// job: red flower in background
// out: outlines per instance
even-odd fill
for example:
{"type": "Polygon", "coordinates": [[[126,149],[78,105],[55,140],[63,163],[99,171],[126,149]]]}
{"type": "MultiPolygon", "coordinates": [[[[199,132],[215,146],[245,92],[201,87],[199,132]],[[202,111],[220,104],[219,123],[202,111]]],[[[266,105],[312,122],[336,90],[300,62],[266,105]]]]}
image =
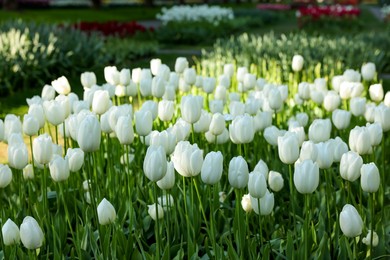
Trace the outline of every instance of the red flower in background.
{"type": "Polygon", "coordinates": [[[311,6],[303,7],[299,8],[298,13],[299,11],[299,16],[303,16],[301,17],[307,16],[311,17],[313,19],[318,19],[322,16],[333,17],[356,17],[360,15],[360,10],[358,7],[350,6],[332,5],[334,6],[311,6]]]}
{"type": "Polygon", "coordinates": [[[152,31],[152,29],[148,29],[134,21],[128,22],[109,21],[107,22],[81,22],[73,25],[72,27],[86,32],[92,32],[92,31],[101,33],[105,36],[114,36],[125,37],[132,36],[138,32],[144,32],[148,30],[152,31]]]}

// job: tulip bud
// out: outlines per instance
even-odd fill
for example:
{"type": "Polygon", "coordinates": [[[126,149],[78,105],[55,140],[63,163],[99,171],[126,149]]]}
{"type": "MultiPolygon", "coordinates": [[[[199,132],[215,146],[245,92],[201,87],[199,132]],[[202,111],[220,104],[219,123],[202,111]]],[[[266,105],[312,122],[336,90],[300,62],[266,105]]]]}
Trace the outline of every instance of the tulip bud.
{"type": "Polygon", "coordinates": [[[164,148],[161,146],[149,146],[146,153],[143,165],[143,169],[146,176],[150,181],[155,182],[162,179],[165,175],[167,171],[167,165],[166,154],[164,148]]]}
{"type": "Polygon", "coordinates": [[[85,152],[92,152],[97,150],[100,148],[101,136],[101,131],[100,124],[96,116],[92,115],[87,115],[81,122],[79,128],[77,136],[77,141],[81,149],[85,152]]]}
{"type": "Polygon", "coordinates": [[[194,68],[185,68],[183,72],[184,82],[190,86],[195,84],[196,80],[196,72],[194,68]]]}
{"type": "Polygon", "coordinates": [[[225,128],[225,120],[223,115],[219,113],[215,113],[212,117],[209,128],[209,131],[214,135],[218,135],[222,134],[225,128]]]}
{"type": "Polygon", "coordinates": [[[323,104],[325,109],[329,112],[331,112],[333,111],[340,106],[341,100],[340,96],[334,91],[328,91],[324,98],[323,104]]]}
{"type": "Polygon", "coordinates": [[[280,130],[275,126],[272,125],[272,126],[265,128],[264,133],[264,137],[267,142],[268,143],[273,146],[279,145],[278,144],[278,138],[279,136],[283,136],[286,132],[287,131],[280,130]]]}
{"type": "Polygon", "coordinates": [[[273,87],[269,92],[267,98],[269,105],[270,108],[275,111],[279,110],[282,106],[283,104],[283,100],[281,94],[281,93],[278,88],[273,87]]]}
{"type": "Polygon", "coordinates": [[[375,163],[370,163],[368,164],[363,164],[360,171],[361,173],[361,186],[363,191],[372,193],[375,192],[379,189],[380,181],[380,176],[379,171],[375,163]]]}
{"type": "Polygon", "coordinates": [[[161,59],[155,58],[157,59],[151,59],[150,62],[150,68],[153,75],[157,75],[158,70],[162,63],[161,59]]]}
{"type": "Polygon", "coordinates": [[[214,90],[216,86],[216,79],[211,77],[206,77],[204,78],[203,79],[203,89],[205,93],[211,94],[214,90]]]}
{"type": "Polygon", "coordinates": [[[268,175],[268,184],[273,191],[276,192],[280,191],[283,187],[284,185],[284,181],[282,175],[278,172],[274,171],[270,171],[268,175]]]}
{"type": "Polygon", "coordinates": [[[352,151],[350,151],[342,155],[340,163],[340,174],[342,178],[351,182],[352,182],[359,178],[361,173],[361,168],[363,164],[363,160],[360,155],[352,151]]]}
{"type": "Polygon", "coordinates": [[[175,66],[175,72],[181,74],[179,73],[183,73],[186,68],[188,68],[189,64],[186,58],[184,57],[179,57],[176,59],[175,66]]]}
{"type": "Polygon", "coordinates": [[[340,137],[336,137],[335,139],[330,139],[329,141],[333,147],[333,158],[334,162],[340,162],[341,158],[343,154],[348,152],[349,151],[348,146],[340,137]]]}
{"type": "Polygon", "coordinates": [[[300,98],[304,100],[308,100],[310,98],[310,94],[311,86],[309,83],[305,82],[300,82],[298,86],[298,94],[300,98]]]}
{"type": "Polygon", "coordinates": [[[322,142],[329,140],[332,126],[331,127],[331,123],[330,119],[315,119],[312,123],[309,128],[309,139],[315,143],[322,142]]]}
{"type": "Polygon", "coordinates": [[[200,150],[196,144],[191,145],[188,141],[180,141],[176,146],[173,154],[171,159],[177,172],[184,177],[188,177],[197,176],[201,171],[203,163],[203,150],[200,150]]]}
{"type": "Polygon", "coordinates": [[[24,168],[28,163],[28,151],[26,145],[22,142],[20,143],[16,143],[8,146],[8,161],[10,166],[16,169],[20,170],[24,168]]]}
{"type": "Polygon", "coordinates": [[[140,110],[135,113],[135,120],[136,132],[141,136],[146,136],[152,131],[153,123],[153,119],[152,114],[150,111],[146,110],[140,110]]]}
{"type": "Polygon", "coordinates": [[[108,91],[104,90],[98,90],[94,93],[93,98],[92,107],[92,111],[97,114],[100,115],[104,114],[109,108],[111,104],[110,97],[108,91]]]}
{"type": "Polygon", "coordinates": [[[349,140],[349,146],[351,150],[352,151],[356,152],[361,155],[368,154],[370,154],[372,151],[371,143],[370,139],[370,135],[366,127],[361,127],[357,126],[350,131],[349,140]]]}
{"type": "Polygon", "coordinates": [[[73,148],[68,148],[66,155],[66,157],[69,163],[69,170],[72,172],[76,172],[80,170],[84,163],[84,152],[80,148],[76,148],[72,149],[73,148]]]}
{"type": "Polygon", "coordinates": [[[167,162],[167,168],[165,176],[161,179],[157,181],[157,184],[159,188],[163,190],[167,190],[173,188],[175,183],[175,178],[174,167],[173,162],[167,162]]]}
{"type": "Polygon", "coordinates": [[[23,131],[25,135],[32,136],[37,135],[38,132],[40,127],[39,122],[35,117],[34,115],[30,114],[25,114],[23,118],[23,131]]]}
{"type": "Polygon", "coordinates": [[[377,102],[381,102],[383,99],[384,95],[384,91],[382,85],[383,84],[374,84],[369,87],[369,94],[372,101],[377,102]]]}
{"type": "Polygon", "coordinates": [[[340,227],[342,231],[345,236],[353,238],[359,236],[362,232],[363,227],[363,223],[362,219],[357,211],[355,207],[349,204],[346,204],[343,208],[340,214],[339,219],[340,227]]]}
{"type": "Polygon", "coordinates": [[[116,213],[115,209],[111,203],[107,200],[104,197],[103,199],[99,204],[97,208],[98,218],[99,224],[104,225],[106,225],[114,222],[116,218],[116,213]]]}
{"type": "Polygon", "coordinates": [[[382,128],[380,124],[378,123],[372,123],[374,124],[367,123],[366,128],[368,131],[370,136],[371,146],[376,146],[380,144],[382,140],[383,134],[382,128]]]}
{"type": "Polygon", "coordinates": [[[152,96],[156,98],[162,98],[165,92],[165,88],[167,83],[166,82],[162,77],[158,76],[157,76],[152,79],[151,92],[152,96]]]}
{"type": "Polygon", "coordinates": [[[381,124],[384,133],[390,130],[390,107],[388,107],[382,104],[382,105],[377,106],[375,110],[375,122],[381,124]]]}
{"type": "Polygon", "coordinates": [[[20,232],[18,226],[10,219],[8,219],[5,223],[2,228],[2,234],[4,245],[8,246],[16,244],[19,244],[20,240],[20,232]]]}
{"type": "Polygon", "coordinates": [[[161,205],[157,203],[150,205],[148,205],[148,213],[153,220],[156,221],[158,219],[162,219],[164,216],[164,211],[161,205]],[[157,215],[158,213],[158,217],[157,215]]]}
{"type": "Polygon", "coordinates": [[[28,216],[23,219],[23,222],[20,227],[20,237],[23,245],[28,249],[36,249],[41,247],[44,239],[44,235],[41,228],[38,223],[33,217],[29,216],[28,216]]]}
{"type": "Polygon", "coordinates": [[[343,76],[344,77],[346,81],[355,82],[360,82],[361,80],[361,76],[359,72],[352,69],[346,69],[348,70],[344,71],[343,76]]]}
{"type": "Polygon", "coordinates": [[[86,89],[90,88],[97,83],[96,76],[94,72],[83,72],[80,77],[82,86],[86,89]]]}
{"type": "Polygon", "coordinates": [[[4,120],[4,138],[2,138],[6,141],[8,141],[10,137],[13,133],[22,133],[22,124],[19,118],[19,117],[16,116],[12,114],[7,114],[4,120]]]}
{"type": "Polygon", "coordinates": [[[376,232],[374,231],[368,230],[368,232],[367,236],[362,239],[362,242],[367,245],[371,245],[371,235],[372,237],[372,246],[375,247],[377,246],[379,242],[379,238],[376,232]]]}
{"type": "Polygon", "coordinates": [[[239,116],[238,116],[233,120],[231,125],[229,125],[229,130],[230,138],[232,142],[238,144],[249,143],[253,141],[255,132],[254,129],[254,124],[253,117],[247,114],[239,116]]]}
{"type": "Polygon", "coordinates": [[[45,164],[49,163],[52,157],[52,141],[51,137],[47,134],[43,134],[34,139],[33,144],[33,149],[34,159],[40,164],[45,164]]]}
{"type": "Polygon", "coordinates": [[[241,156],[237,156],[239,157],[233,157],[230,162],[229,164],[228,177],[230,185],[235,188],[240,189],[244,188],[247,186],[249,178],[249,172],[248,165],[244,158],[241,156]]]}
{"type": "Polygon", "coordinates": [[[167,155],[169,155],[174,151],[176,143],[176,138],[173,133],[172,133],[165,130],[161,132],[156,131],[150,132],[152,133],[148,136],[150,137],[149,143],[150,145],[159,146],[159,145],[163,146],[165,150],[167,155]]]}
{"type": "Polygon", "coordinates": [[[261,171],[254,171],[249,174],[248,189],[250,195],[255,198],[260,198],[264,196],[267,189],[267,185],[266,181],[265,176],[261,171]]]}
{"type": "Polygon", "coordinates": [[[303,67],[304,62],[304,58],[300,55],[294,55],[292,61],[292,70],[296,72],[301,71],[303,67]]]}
{"type": "Polygon", "coordinates": [[[256,79],[256,75],[250,73],[246,73],[244,76],[243,83],[244,90],[247,91],[254,88],[257,82],[256,79]]]}
{"type": "Polygon", "coordinates": [[[24,180],[30,180],[34,179],[34,170],[32,164],[30,164],[26,165],[23,169],[23,176],[24,180]]]}
{"type": "Polygon", "coordinates": [[[338,93],[340,90],[340,86],[343,81],[345,81],[344,77],[341,75],[337,75],[332,78],[332,88],[338,93]]]}
{"type": "Polygon", "coordinates": [[[299,155],[299,143],[298,138],[296,134],[291,132],[285,132],[287,133],[283,136],[279,136],[278,139],[278,147],[279,157],[282,162],[286,164],[292,164],[298,159],[299,155]]]}
{"type": "Polygon", "coordinates": [[[266,111],[260,112],[260,111],[253,117],[254,121],[254,129],[256,132],[261,131],[268,127],[272,125],[272,114],[270,111],[266,111]]]}
{"type": "Polygon", "coordinates": [[[348,127],[350,123],[351,115],[352,114],[348,111],[343,110],[337,109],[332,112],[332,119],[333,123],[337,129],[342,130],[348,128],[348,127]]]}
{"type": "Polygon", "coordinates": [[[199,120],[193,125],[195,133],[203,133],[208,132],[212,117],[211,114],[204,110],[201,111],[201,116],[199,120]]]}
{"type": "Polygon", "coordinates": [[[330,168],[333,162],[334,153],[332,145],[332,144],[329,139],[327,142],[321,142],[316,144],[318,153],[317,156],[316,162],[318,165],[320,169],[326,169],[330,168]]]}
{"type": "Polygon", "coordinates": [[[63,108],[57,100],[52,100],[50,101],[44,101],[43,106],[46,119],[53,125],[57,126],[65,121],[65,112],[63,109],[63,108]]]}
{"type": "Polygon", "coordinates": [[[363,79],[367,81],[371,81],[375,76],[376,71],[376,67],[374,63],[368,62],[370,63],[363,64],[361,68],[361,72],[363,79]]]}
{"type": "Polygon", "coordinates": [[[12,179],[12,172],[8,165],[6,165],[0,164],[0,188],[4,188],[8,186],[11,183],[12,179]]]}
{"type": "Polygon", "coordinates": [[[251,203],[252,207],[256,214],[261,215],[267,215],[271,214],[274,207],[274,194],[269,192],[267,188],[265,195],[263,197],[258,199],[251,196],[251,203]],[[260,203],[260,210],[259,207],[259,201],[260,203]]]}
{"type": "Polygon", "coordinates": [[[49,164],[50,174],[54,182],[58,182],[67,180],[68,179],[70,174],[69,167],[68,159],[67,158],[63,158],[59,155],[55,154],[49,164]]]}
{"type": "Polygon", "coordinates": [[[200,119],[201,115],[201,110],[203,106],[203,101],[202,97],[198,96],[195,96],[190,95],[186,96],[181,97],[181,106],[180,106],[182,118],[187,122],[191,124],[195,123],[196,122],[200,119]]]}
{"type": "Polygon", "coordinates": [[[120,74],[116,67],[117,66],[106,66],[104,69],[104,77],[107,83],[108,83],[115,86],[120,84],[120,74]]]}
{"type": "Polygon", "coordinates": [[[53,86],[49,85],[45,85],[42,90],[41,95],[42,99],[46,101],[49,101],[54,99],[55,97],[55,92],[56,92],[53,86]]]}
{"type": "Polygon", "coordinates": [[[252,211],[251,198],[249,194],[245,194],[242,198],[241,203],[243,210],[248,213],[252,211]]]}
{"type": "Polygon", "coordinates": [[[301,162],[297,162],[295,165],[294,176],[293,178],[294,184],[299,193],[304,194],[309,194],[314,192],[318,186],[319,182],[319,169],[318,165],[311,160],[305,160],[301,162]]]}
{"type": "Polygon", "coordinates": [[[364,115],[366,108],[366,98],[360,97],[355,97],[350,100],[350,109],[351,113],[355,116],[359,116],[364,115]]]}
{"type": "Polygon", "coordinates": [[[201,170],[201,178],[204,183],[211,185],[217,184],[220,180],[222,175],[223,169],[223,158],[222,154],[219,150],[218,152],[211,152],[207,154],[204,160],[201,170]]]}
{"type": "Polygon", "coordinates": [[[61,95],[66,95],[70,93],[71,89],[70,85],[66,77],[64,76],[62,76],[57,79],[51,82],[51,84],[57,93],[61,95]]]}

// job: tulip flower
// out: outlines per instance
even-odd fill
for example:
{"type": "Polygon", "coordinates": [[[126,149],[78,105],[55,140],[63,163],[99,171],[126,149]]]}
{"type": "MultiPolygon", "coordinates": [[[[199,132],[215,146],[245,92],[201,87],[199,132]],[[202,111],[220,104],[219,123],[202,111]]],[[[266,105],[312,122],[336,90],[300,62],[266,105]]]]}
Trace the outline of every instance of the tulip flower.
{"type": "Polygon", "coordinates": [[[101,136],[101,131],[100,124],[96,116],[92,115],[87,115],[81,122],[79,128],[77,136],[77,141],[81,149],[85,152],[92,152],[97,150],[100,148],[101,136]]]}
{"type": "Polygon", "coordinates": [[[295,133],[291,132],[285,132],[287,133],[283,136],[279,136],[278,139],[278,147],[279,157],[282,162],[286,164],[293,164],[299,157],[299,144],[298,137],[295,133]]]}
{"type": "Polygon", "coordinates": [[[109,95],[108,91],[104,90],[98,90],[94,93],[93,97],[92,106],[92,111],[97,114],[100,115],[104,114],[109,108],[111,104],[110,96],[109,95]]]}
{"type": "Polygon", "coordinates": [[[366,108],[366,98],[362,97],[355,97],[350,100],[350,109],[351,113],[355,116],[359,116],[364,115],[366,108]]]}
{"type": "Polygon", "coordinates": [[[292,70],[296,72],[301,71],[303,67],[304,62],[304,58],[300,55],[294,55],[292,61],[292,70]]]}
{"type": "Polygon", "coordinates": [[[275,111],[279,110],[282,106],[283,105],[283,101],[281,93],[279,89],[274,87],[272,87],[268,94],[267,98],[268,102],[270,108],[275,111]]]}
{"type": "Polygon", "coordinates": [[[176,138],[172,132],[168,131],[165,130],[161,132],[156,131],[152,131],[150,135],[149,136],[149,145],[153,145],[158,146],[160,145],[164,147],[165,150],[167,155],[169,155],[174,151],[176,144],[176,138]]]}
{"type": "Polygon", "coordinates": [[[203,86],[202,86],[205,93],[210,94],[213,92],[216,86],[216,79],[211,77],[204,77],[203,80],[203,86]]]}
{"type": "Polygon", "coordinates": [[[284,135],[286,131],[282,130],[279,130],[275,125],[274,127],[273,125],[266,128],[265,127],[264,133],[264,137],[267,142],[268,143],[273,146],[279,145],[278,144],[278,137],[284,135]]]}
{"type": "Polygon", "coordinates": [[[234,73],[234,64],[230,64],[232,63],[228,64],[224,64],[223,71],[224,75],[226,75],[230,78],[233,77],[234,73]]]}
{"type": "Polygon", "coordinates": [[[361,68],[361,74],[364,80],[369,81],[371,81],[375,76],[376,71],[376,67],[374,63],[370,62],[369,63],[363,64],[361,68]]]}
{"type": "Polygon", "coordinates": [[[210,133],[214,135],[218,135],[222,134],[225,128],[225,120],[224,116],[220,113],[216,113],[212,115],[211,121],[209,127],[209,129],[210,133]]]}
{"type": "Polygon", "coordinates": [[[339,217],[340,227],[342,231],[345,236],[353,238],[359,236],[362,232],[363,227],[363,223],[362,219],[357,211],[355,207],[349,204],[346,204],[343,208],[341,212],[339,217]]]}
{"type": "Polygon", "coordinates": [[[260,111],[253,117],[254,121],[254,128],[255,132],[259,132],[272,125],[272,113],[269,111],[260,111]]]}
{"type": "Polygon", "coordinates": [[[52,157],[52,141],[51,137],[47,134],[43,134],[34,139],[33,144],[33,149],[34,159],[40,164],[45,164],[49,163],[52,157]]]}
{"type": "Polygon", "coordinates": [[[236,117],[229,126],[229,130],[230,138],[231,139],[233,143],[239,144],[243,144],[252,142],[254,138],[255,131],[254,130],[254,124],[253,117],[247,114],[244,115],[236,117]]]}
{"type": "Polygon", "coordinates": [[[6,165],[0,164],[0,188],[4,188],[8,186],[11,183],[12,179],[12,172],[8,165],[6,165]]]}
{"type": "Polygon", "coordinates": [[[20,232],[18,226],[10,219],[8,219],[5,223],[2,228],[2,236],[4,244],[4,245],[8,246],[16,244],[19,244],[20,240],[20,232]]]}
{"type": "Polygon", "coordinates": [[[309,83],[305,82],[300,82],[298,86],[298,93],[299,97],[303,100],[308,100],[310,98],[310,94],[311,86],[309,83]]]}
{"type": "Polygon", "coordinates": [[[41,96],[43,100],[48,101],[53,100],[55,98],[55,94],[56,92],[53,86],[49,85],[46,84],[43,88],[41,94],[41,96]]]}
{"type": "Polygon", "coordinates": [[[351,182],[352,182],[359,178],[361,173],[361,168],[363,164],[363,160],[360,155],[355,152],[351,151],[350,151],[346,153],[341,157],[340,166],[340,174],[342,178],[351,182]]]}
{"type": "MultiPolygon", "coordinates": [[[[55,100],[56,102],[63,114],[64,120],[69,116],[71,111],[71,107],[70,100],[68,95],[67,96],[63,95],[60,95],[55,98],[55,100]]],[[[73,93],[69,93],[70,97],[71,95],[73,93]]],[[[47,101],[45,102],[49,102],[51,101],[47,101]]]]}
{"type": "Polygon", "coordinates": [[[179,57],[176,59],[175,66],[175,72],[180,74],[183,73],[186,68],[188,68],[189,64],[187,60],[187,58],[183,57],[179,57]]]}
{"type": "Polygon", "coordinates": [[[41,228],[38,223],[34,218],[30,216],[26,216],[23,220],[23,221],[20,227],[20,237],[23,245],[28,249],[33,250],[31,249],[36,249],[41,247],[44,239],[44,235],[41,228]]]}
{"type": "Polygon", "coordinates": [[[161,180],[165,175],[167,171],[167,165],[166,154],[164,148],[161,146],[149,146],[146,153],[143,165],[143,169],[146,176],[150,181],[155,182],[161,180]]]}
{"type": "Polygon", "coordinates": [[[150,62],[150,66],[151,72],[153,75],[157,75],[158,70],[161,64],[162,64],[161,59],[155,58],[157,59],[151,59],[150,62]]]}
{"type": "Polygon", "coordinates": [[[20,143],[16,143],[8,146],[8,161],[10,166],[16,169],[20,170],[24,168],[28,163],[28,151],[26,145],[22,142],[20,143]]]}
{"type": "Polygon", "coordinates": [[[284,185],[284,181],[282,175],[278,172],[274,171],[270,171],[268,175],[268,184],[271,189],[275,192],[276,192],[280,191],[283,187],[284,185]]]}
{"type": "Polygon", "coordinates": [[[251,198],[249,194],[245,194],[242,198],[241,201],[241,205],[244,211],[248,213],[252,211],[251,198]]]}
{"type": "Polygon", "coordinates": [[[13,133],[22,133],[22,124],[19,118],[19,117],[16,116],[12,114],[7,114],[4,120],[4,140],[7,141],[13,133]]]}
{"type": "Polygon", "coordinates": [[[381,124],[384,133],[390,130],[390,107],[384,106],[386,105],[380,104],[382,105],[377,106],[375,110],[375,122],[381,124]]]}
{"type": "Polygon", "coordinates": [[[157,181],[157,184],[159,188],[163,190],[167,190],[173,188],[175,184],[175,175],[173,162],[167,162],[166,172],[165,176],[161,179],[157,181]]]}
{"type": "Polygon", "coordinates": [[[86,89],[90,88],[94,85],[96,85],[97,81],[96,76],[94,72],[83,72],[80,77],[81,83],[85,90],[86,89]]]}
{"type": "Polygon", "coordinates": [[[69,148],[68,149],[66,155],[66,157],[69,163],[69,170],[72,172],[76,172],[80,170],[84,163],[84,153],[82,149],[78,148],[73,148],[75,149],[69,148]]]}
{"type": "Polygon", "coordinates": [[[320,169],[326,169],[330,168],[333,163],[334,153],[332,144],[329,140],[326,142],[321,142],[316,144],[318,153],[317,155],[316,162],[318,165],[320,169]]]}
{"type": "Polygon", "coordinates": [[[211,152],[206,155],[202,166],[201,173],[201,178],[204,183],[211,185],[217,184],[220,180],[222,175],[223,169],[223,157],[222,153],[220,151],[216,152],[211,152]]]}
{"type": "Polygon", "coordinates": [[[153,121],[157,118],[158,114],[158,103],[151,100],[148,100],[144,102],[140,110],[138,111],[147,111],[151,112],[153,121]]]}
{"type": "Polygon", "coordinates": [[[265,175],[260,171],[254,171],[249,174],[248,189],[250,195],[255,198],[260,198],[264,196],[267,189],[267,185],[265,175]]]}
{"type": "Polygon", "coordinates": [[[382,84],[374,84],[369,87],[369,94],[372,101],[377,102],[381,102],[383,100],[384,96],[384,92],[382,84]]]}
{"type": "Polygon", "coordinates": [[[238,67],[236,77],[237,75],[237,81],[239,82],[243,82],[245,76],[248,72],[248,71],[247,67],[238,67]]]}
{"type": "Polygon", "coordinates": [[[241,156],[237,156],[239,157],[233,157],[230,162],[229,164],[228,177],[230,185],[234,188],[241,189],[246,187],[248,183],[249,177],[249,172],[248,165],[244,158],[241,156]]]}
{"type": "Polygon", "coordinates": [[[34,115],[30,114],[25,114],[23,118],[23,131],[25,135],[32,136],[37,135],[38,132],[40,128],[39,122],[35,117],[34,115]]]}
{"type": "Polygon", "coordinates": [[[359,72],[352,69],[348,69],[344,71],[343,76],[344,77],[346,81],[353,82],[360,82],[361,80],[361,76],[359,72]]]}
{"type": "Polygon", "coordinates": [[[34,170],[32,164],[30,164],[26,165],[23,169],[23,178],[26,180],[30,180],[34,179],[34,170]]]}
{"type": "Polygon", "coordinates": [[[275,204],[274,198],[274,194],[269,192],[267,188],[265,195],[261,198],[258,199],[251,196],[251,203],[252,207],[256,214],[261,215],[267,215],[271,214],[274,207],[274,202],[275,204]],[[259,202],[257,201],[260,201],[260,210],[259,207],[259,202]]]}
{"type": "Polygon", "coordinates": [[[63,107],[60,106],[59,102],[55,100],[50,100],[52,101],[44,101],[43,105],[45,116],[47,120],[50,123],[55,126],[57,126],[65,121],[65,110],[64,112],[63,107]]]}
{"type": "Polygon", "coordinates": [[[332,112],[332,119],[333,123],[337,129],[342,130],[348,128],[348,127],[350,123],[351,115],[352,114],[348,111],[343,110],[337,109],[332,112]]]}
{"type": "Polygon", "coordinates": [[[316,161],[317,159],[318,153],[318,149],[315,143],[309,140],[302,143],[302,147],[301,147],[299,159],[302,161],[306,160],[307,159],[311,159],[312,161],[316,161]]]}
{"type": "Polygon", "coordinates": [[[202,110],[200,119],[193,125],[195,133],[204,133],[208,131],[209,129],[210,123],[211,125],[212,116],[211,114],[204,110],[202,110]]]}
{"type": "Polygon", "coordinates": [[[245,104],[240,101],[231,101],[229,105],[229,111],[231,115],[235,118],[241,115],[244,115],[245,111],[245,104]]]}
{"type": "Polygon", "coordinates": [[[329,140],[330,136],[331,128],[332,128],[330,119],[315,119],[312,123],[309,128],[309,132],[308,132],[310,140],[316,143],[320,142],[324,142],[328,140],[329,140]]]}
{"type": "Polygon", "coordinates": [[[343,154],[348,152],[349,151],[348,146],[340,137],[336,137],[335,139],[330,139],[329,142],[331,143],[333,152],[333,161],[336,162],[340,162],[341,159],[343,154]]]}
{"type": "Polygon", "coordinates": [[[171,159],[177,172],[184,177],[188,177],[197,176],[201,171],[203,163],[203,150],[200,150],[196,144],[191,145],[188,141],[180,141],[176,146],[173,154],[171,159]]]}
{"type": "Polygon", "coordinates": [[[153,220],[156,221],[157,219],[157,212],[158,214],[158,219],[162,219],[164,216],[164,211],[161,205],[157,203],[150,205],[148,205],[148,213],[153,220]]]}
{"type": "Polygon", "coordinates": [[[151,112],[145,109],[144,110],[140,110],[136,112],[135,113],[135,122],[136,130],[137,134],[141,136],[145,136],[149,135],[152,130],[153,125],[153,121],[152,114],[151,112]]]}
{"type": "Polygon", "coordinates": [[[54,182],[58,182],[67,180],[68,179],[70,174],[69,167],[68,159],[66,158],[62,158],[60,155],[54,154],[52,159],[49,164],[50,174],[54,182]]]}
{"type": "Polygon", "coordinates": [[[171,121],[175,111],[175,104],[173,101],[163,100],[158,103],[158,115],[159,119],[166,122],[171,121]]]}
{"type": "Polygon", "coordinates": [[[165,92],[165,87],[167,83],[166,82],[163,77],[157,76],[152,79],[151,92],[152,96],[156,98],[162,98],[165,92]]]}
{"type": "Polygon", "coordinates": [[[203,101],[202,97],[198,96],[195,96],[190,95],[186,96],[181,97],[181,106],[180,106],[182,118],[187,122],[191,124],[195,123],[196,122],[200,119],[201,113],[201,109],[203,106],[203,101]]]}
{"type": "Polygon", "coordinates": [[[58,94],[66,95],[70,93],[71,89],[70,85],[66,77],[64,76],[62,76],[57,79],[51,82],[51,84],[55,90],[58,94]]]}
{"type": "Polygon", "coordinates": [[[318,164],[314,162],[311,160],[305,160],[301,162],[297,162],[295,165],[294,177],[293,178],[294,184],[299,193],[304,194],[309,194],[314,192],[318,186],[319,184],[319,169],[318,164]]]}
{"type": "Polygon", "coordinates": [[[108,83],[115,86],[119,84],[120,82],[120,74],[116,67],[117,66],[106,66],[104,69],[104,77],[107,83],[108,83]]]}
{"type": "Polygon", "coordinates": [[[361,173],[361,186],[363,191],[371,193],[378,191],[380,183],[380,177],[379,170],[375,164],[376,163],[370,163],[368,164],[363,164],[360,171],[361,173]]]}
{"type": "Polygon", "coordinates": [[[340,96],[334,91],[328,91],[324,98],[323,104],[325,109],[330,112],[334,111],[336,109],[340,106],[341,100],[340,96]]]}
{"type": "Polygon", "coordinates": [[[390,107],[390,91],[387,91],[385,95],[384,101],[384,105],[388,107],[390,107]]]}
{"type": "Polygon", "coordinates": [[[379,242],[379,238],[376,232],[374,231],[368,230],[367,236],[362,239],[362,242],[367,245],[371,245],[371,235],[372,237],[372,246],[374,247],[378,246],[379,242]]]}
{"type": "Polygon", "coordinates": [[[103,199],[99,204],[97,208],[97,211],[99,224],[104,225],[106,225],[114,222],[116,218],[116,213],[115,209],[111,203],[105,198],[103,198],[103,199]]]}
{"type": "Polygon", "coordinates": [[[196,72],[194,68],[185,68],[183,72],[183,75],[185,83],[191,86],[192,85],[194,85],[196,81],[196,72]]]}
{"type": "Polygon", "coordinates": [[[361,127],[357,126],[350,131],[349,140],[349,146],[351,150],[352,151],[356,152],[361,155],[369,154],[372,153],[372,148],[370,139],[370,135],[368,131],[365,127],[361,127]]]}

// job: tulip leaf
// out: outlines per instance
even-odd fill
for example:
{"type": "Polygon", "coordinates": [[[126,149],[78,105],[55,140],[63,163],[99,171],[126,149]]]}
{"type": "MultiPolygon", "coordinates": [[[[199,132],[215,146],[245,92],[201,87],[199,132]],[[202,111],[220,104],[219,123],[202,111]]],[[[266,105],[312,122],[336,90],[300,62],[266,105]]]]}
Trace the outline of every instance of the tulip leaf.
{"type": "Polygon", "coordinates": [[[287,259],[293,259],[294,257],[295,251],[296,253],[294,246],[294,241],[292,233],[293,232],[289,230],[287,234],[287,238],[286,253],[287,259]]]}

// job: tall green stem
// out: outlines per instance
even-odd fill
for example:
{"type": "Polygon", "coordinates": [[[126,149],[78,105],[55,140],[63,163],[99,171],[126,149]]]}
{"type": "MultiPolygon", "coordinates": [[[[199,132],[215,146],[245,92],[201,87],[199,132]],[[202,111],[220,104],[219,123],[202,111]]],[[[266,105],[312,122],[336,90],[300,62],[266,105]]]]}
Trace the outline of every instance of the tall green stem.
{"type": "Polygon", "coordinates": [[[187,227],[187,247],[188,259],[192,256],[193,252],[192,251],[192,244],[190,232],[190,224],[188,208],[187,203],[186,184],[186,177],[183,176],[183,196],[185,211],[185,215],[187,227]]]}
{"type": "Polygon", "coordinates": [[[375,215],[374,214],[375,208],[374,210],[374,205],[375,197],[374,199],[375,193],[370,193],[369,196],[370,209],[371,217],[371,221],[370,226],[371,230],[370,243],[370,259],[372,259],[373,255],[373,236],[375,228],[375,224],[374,219],[375,215]]]}
{"type": "Polygon", "coordinates": [[[153,182],[154,186],[154,195],[156,214],[156,232],[155,230],[156,236],[156,259],[160,259],[160,255],[161,250],[160,247],[161,243],[160,232],[159,219],[158,200],[158,190],[157,183],[155,182],[153,182]]]}
{"type": "Polygon", "coordinates": [[[305,235],[305,240],[304,244],[305,248],[305,258],[303,259],[310,259],[308,258],[309,254],[309,249],[308,245],[309,235],[309,223],[310,215],[309,198],[310,194],[305,194],[305,215],[306,213],[305,220],[305,225],[304,229],[305,235]]]}

